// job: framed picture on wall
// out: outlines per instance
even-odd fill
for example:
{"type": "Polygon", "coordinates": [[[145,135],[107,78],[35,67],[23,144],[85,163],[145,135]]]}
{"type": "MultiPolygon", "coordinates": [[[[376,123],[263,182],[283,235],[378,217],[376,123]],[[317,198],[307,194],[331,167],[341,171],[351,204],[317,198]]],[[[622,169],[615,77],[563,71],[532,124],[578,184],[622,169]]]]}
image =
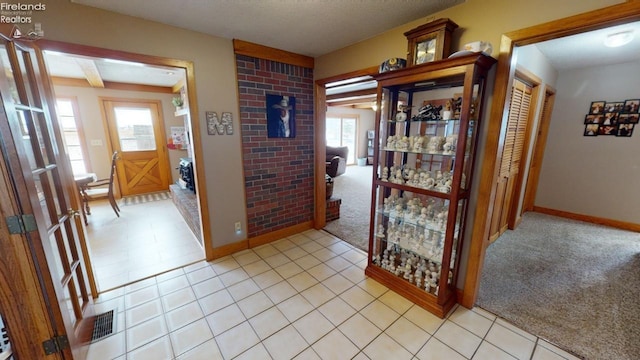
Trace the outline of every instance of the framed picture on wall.
{"type": "Polygon", "coordinates": [[[605,102],[605,107],[604,111],[606,112],[615,113],[622,111],[624,107],[624,102],[607,102],[606,104],[605,102]]]}
{"type": "Polygon", "coordinates": [[[268,137],[271,138],[295,138],[295,97],[268,94],[266,94],[267,127],[268,137]]]}
{"type": "Polygon", "coordinates": [[[589,114],[601,114],[604,112],[605,102],[606,101],[595,101],[591,103],[590,110],[589,114]]]}
{"type": "Polygon", "coordinates": [[[618,126],[600,125],[598,131],[598,135],[617,135],[618,131],[618,126]]]}
{"type": "Polygon", "coordinates": [[[589,114],[590,115],[586,115],[585,118],[584,124],[599,124],[603,122],[603,115],[589,114]]]}
{"type": "Polygon", "coordinates": [[[634,124],[618,124],[618,126],[616,136],[627,137],[633,136],[632,135],[632,133],[634,128],[634,124]]]}
{"type": "Polygon", "coordinates": [[[627,119],[628,123],[636,124],[639,122],[640,116],[639,114],[628,114],[628,115],[627,119]]]}
{"type": "Polygon", "coordinates": [[[599,125],[597,124],[586,124],[585,127],[584,136],[597,136],[599,131],[599,125]]]}
{"type": "Polygon", "coordinates": [[[618,120],[618,113],[614,112],[607,112],[606,114],[605,112],[604,118],[600,123],[600,124],[605,125],[613,125],[617,124],[618,120]]]}
{"type": "Polygon", "coordinates": [[[624,106],[622,111],[625,113],[638,113],[640,104],[640,99],[630,99],[632,100],[627,100],[624,102],[624,106]]]}

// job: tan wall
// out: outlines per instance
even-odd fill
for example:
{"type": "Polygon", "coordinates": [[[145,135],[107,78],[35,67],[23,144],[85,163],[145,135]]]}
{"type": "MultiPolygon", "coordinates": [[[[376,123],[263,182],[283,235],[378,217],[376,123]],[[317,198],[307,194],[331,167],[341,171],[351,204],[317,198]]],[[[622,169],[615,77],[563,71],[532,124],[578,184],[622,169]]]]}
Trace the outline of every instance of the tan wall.
{"type": "Polygon", "coordinates": [[[315,76],[319,79],[369,67],[378,65],[386,59],[393,57],[406,58],[407,41],[403,33],[433,19],[448,17],[460,26],[454,33],[451,49],[455,51],[465,44],[473,41],[482,40],[491,42],[493,46],[493,56],[497,58],[501,35],[508,32],[600,8],[625,2],[618,0],[467,0],[464,3],[404,25],[375,37],[332,53],[316,58],[315,63],[315,76]]]}
{"type": "MultiPolygon", "coordinates": [[[[171,126],[184,126],[184,118],[174,116],[175,109],[171,102],[173,95],[156,93],[113,90],[81,87],[57,86],[54,89],[57,97],[71,97],[76,99],[78,103],[80,121],[81,121],[90,163],[90,171],[96,173],[99,179],[109,177],[111,158],[111,153],[108,145],[109,141],[102,117],[101,108],[99,97],[107,97],[129,99],[160,100],[162,104],[162,117],[166,134],[164,142],[171,136],[171,126]],[[92,140],[99,140],[102,145],[92,144],[92,140]]],[[[187,157],[187,149],[183,150],[167,150],[170,162],[171,176],[171,182],[174,183],[178,177],[178,172],[174,169],[179,166],[180,157],[187,157]]]]}
{"type": "Polygon", "coordinates": [[[231,40],[206,35],[136,18],[71,3],[67,1],[56,1],[55,6],[48,6],[44,12],[34,19],[41,22],[47,39],[143,54],[186,60],[194,62],[196,81],[196,94],[198,101],[198,111],[191,116],[200,120],[203,159],[199,159],[207,178],[208,200],[213,246],[217,247],[247,238],[244,233],[236,234],[234,230],[234,222],[239,221],[246,225],[245,196],[238,119],[239,113],[234,54],[231,40]],[[235,133],[231,135],[208,137],[203,119],[206,110],[216,111],[219,115],[224,111],[233,113],[235,133]]]}

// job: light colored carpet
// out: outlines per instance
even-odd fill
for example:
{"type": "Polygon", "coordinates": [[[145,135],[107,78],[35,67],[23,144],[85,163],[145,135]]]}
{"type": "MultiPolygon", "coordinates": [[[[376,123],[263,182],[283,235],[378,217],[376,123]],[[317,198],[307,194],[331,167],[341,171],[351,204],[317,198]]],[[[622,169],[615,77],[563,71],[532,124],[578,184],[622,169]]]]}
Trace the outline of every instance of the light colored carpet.
{"type": "Polygon", "coordinates": [[[339,176],[334,179],[334,183],[333,198],[339,198],[342,200],[340,210],[340,218],[330,222],[323,229],[356,247],[366,251],[368,250],[368,245],[370,218],[371,189],[373,166],[348,166],[345,174],[339,176]]]}
{"type": "Polygon", "coordinates": [[[505,319],[526,330],[586,359],[610,359],[623,360],[640,359],[640,234],[537,213],[526,213],[519,227],[513,231],[509,230],[487,249],[477,305],[505,319]]]}
{"type": "Polygon", "coordinates": [[[165,200],[172,198],[170,192],[159,192],[155,193],[141,194],[137,195],[124,197],[121,200],[120,205],[126,206],[146,203],[154,201],[165,200]]]}

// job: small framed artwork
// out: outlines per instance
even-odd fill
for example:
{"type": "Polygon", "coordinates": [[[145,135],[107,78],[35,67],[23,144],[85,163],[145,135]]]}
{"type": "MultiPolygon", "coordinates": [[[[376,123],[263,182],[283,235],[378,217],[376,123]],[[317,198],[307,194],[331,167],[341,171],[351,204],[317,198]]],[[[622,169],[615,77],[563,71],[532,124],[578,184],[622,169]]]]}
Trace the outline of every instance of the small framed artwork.
{"type": "Polygon", "coordinates": [[[585,127],[584,136],[598,136],[599,126],[598,124],[586,124],[585,127]]]}
{"type": "Polygon", "coordinates": [[[629,99],[631,100],[626,100],[624,103],[623,112],[628,113],[638,113],[639,108],[640,104],[640,99],[629,99]]]}
{"type": "Polygon", "coordinates": [[[601,114],[604,112],[605,102],[606,101],[595,101],[591,103],[590,110],[589,114],[601,114]]]}
{"type": "Polygon", "coordinates": [[[621,112],[624,107],[624,102],[607,102],[606,104],[605,102],[605,107],[604,111],[607,112],[621,112]]]}
{"type": "Polygon", "coordinates": [[[618,124],[630,123],[629,122],[629,114],[619,114],[618,117],[618,124]]]}
{"type": "Polygon", "coordinates": [[[602,123],[604,118],[603,115],[589,114],[590,115],[586,115],[585,118],[584,124],[600,124],[602,123]]]}
{"type": "Polygon", "coordinates": [[[375,130],[368,130],[367,133],[367,138],[370,139],[374,139],[375,137],[375,130]]]}
{"type": "Polygon", "coordinates": [[[600,125],[598,131],[598,135],[616,135],[618,131],[618,127],[616,126],[600,125]]]}
{"type": "Polygon", "coordinates": [[[296,127],[295,126],[295,98],[296,97],[266,94],[267,128],[268,138],[295,138],[296,127]]]}
{"type": "Polygon", "coordinates": [[[633,132],[634,126],[634,124],[618,124],[618,126],[616,136],[625,137],[631,137],[633,132]]]}
{"type": "Polygon", "coordinates": [[[628,114],[627,121],[632,124],[636,124],[638,123],[640,118],[640,114],[628,114]]]}
{"type": "Polygon", "coordinates": [[[605,125],[613,125],[617,124],[618,118],[618,113],[614,112],[607,112],[606,114],[605,112],[604,118],[600,124],[605,125]]]}

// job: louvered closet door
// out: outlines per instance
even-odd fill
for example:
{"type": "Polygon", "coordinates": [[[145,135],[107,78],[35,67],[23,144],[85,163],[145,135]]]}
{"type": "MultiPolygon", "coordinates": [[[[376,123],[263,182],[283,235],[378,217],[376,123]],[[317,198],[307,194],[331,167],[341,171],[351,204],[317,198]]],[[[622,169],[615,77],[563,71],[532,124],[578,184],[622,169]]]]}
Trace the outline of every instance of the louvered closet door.
{"type": "Polygon", "coordinates": [[[494,241],[506,230],[508,225],[509,211],[512,201],[515,201],[513,192],[520,169],[524,145],[530,106],[532,97],[532,87],[515,78],[513,85],[512,92],[511,105],[509,111],[509,115],[498,179],[496,185],[496,194],[491,224],[490,241],[494,241]]]}

